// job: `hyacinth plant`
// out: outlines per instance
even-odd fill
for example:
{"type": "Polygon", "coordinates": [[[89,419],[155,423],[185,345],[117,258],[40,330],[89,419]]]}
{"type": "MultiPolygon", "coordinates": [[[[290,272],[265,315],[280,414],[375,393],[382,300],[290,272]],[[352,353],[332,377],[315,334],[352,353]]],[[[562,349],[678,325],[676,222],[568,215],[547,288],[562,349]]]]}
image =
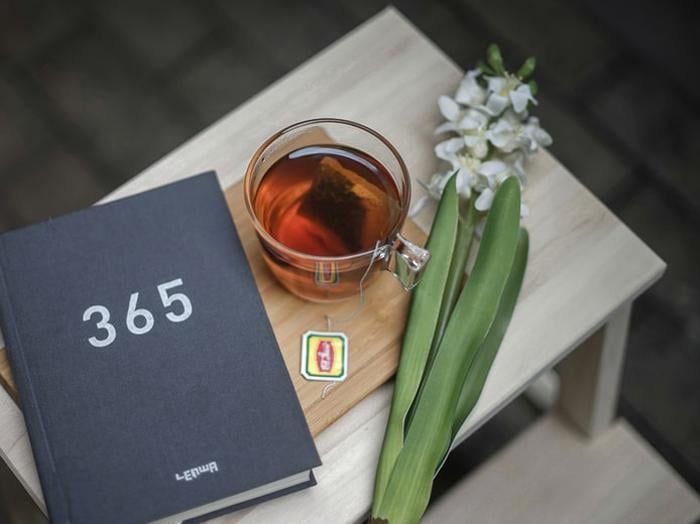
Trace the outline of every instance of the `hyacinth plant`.
{"type": "Polygon", "coordinates": [[[428,504],[434,478],[444,461],[459,430],[476,404],[516,306],[527,263],[529,244],[527,231],[520,226],[521,215],[528,213],[520,197],[525,180],[524,161],[540,147],[551,143],[551,138],[527,112],[535,103],[536,85],[531,78],[536,60],[529,57],[515,75],[505,71],[499,48],[492,44],[487,51],[487,63],[467,73],[454,97],[439,98],[440,111],[447,120],[436,131],[454,135],[436,146],[436,155],[450,165],[446,171],[433,176],[426,185],[429,195],[439,202],[427,244],[432,256],[420,283],[413,293],[405,330],[390,412],[376,474],[370,523],[411,524],[419,521],[428,504]],[[484,224],[474,264],[466,278],[465,273],[477,224],[484,224]]]}
{"type": "MultiPolygon", "coordinates": [[[[430,198],[439,199],[451,174],[457,172],[457,191],[464,200],[472,200],[477,211],[486,212],[490,208],[495,191],[506,178],[516,176],[523,188],[526,183],[525,160],[543,146],[549,146],[552,142],[550,135],[540,127],[539,118],[530,115],[529,110],[536,104],[537,84],[532,78],[537,60],[529,56],[515,74],[505,71],[499,47],[493,44],[487,49],[487,63],[480,62],[477,68],[466,73],[453,97],[441,96],[438,100],[439,109],[446,121],[436,129],[436,134],[450,136],[435,146],[435,155],[445,163],[445,169],[433,175],[427,183],[423,182],[428,194],[417,202],[411,213],[417,215],[430,198]]],[[[523,202],[520,215],[526,216],[529,210],[523,202]]]]}

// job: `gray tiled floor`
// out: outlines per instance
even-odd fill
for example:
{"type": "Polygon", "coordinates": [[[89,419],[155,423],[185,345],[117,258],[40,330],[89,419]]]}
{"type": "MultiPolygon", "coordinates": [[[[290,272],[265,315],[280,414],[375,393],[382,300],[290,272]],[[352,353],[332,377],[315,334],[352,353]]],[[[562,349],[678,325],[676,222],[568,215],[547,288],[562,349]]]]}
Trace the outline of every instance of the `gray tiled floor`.
{"type": "MultiPolygon", "coordinates": [[[[398,8],[458,63],[467,68],[481,56],[488,41],[498,41],[513,64],[531,53],[538,56],[541,93],[538,113],[556,140],[551,150],[669,263],[668,275],[641,300],[634,315],[620,410],[695,487],[700,490],[700,392],[697,381],[700,359],[700,181],[700,107],[699,70],[695,64],[700,34],[687,2],[639,0],[632,10],[625,0],[526,0],[440,0],[432,2],[398,1],[398,8]]],[[[91,2],[87,0],[0,0],[0,231],[88,205],[385,6],[384,0],[301,1],[143,0],[91,2]]],[[[459,476],[465,464],[522,425],[528,407],[521,403],[521,410],[506,414],[460,452],[461,461],[447,467],[442,476],[459,476]]]]}

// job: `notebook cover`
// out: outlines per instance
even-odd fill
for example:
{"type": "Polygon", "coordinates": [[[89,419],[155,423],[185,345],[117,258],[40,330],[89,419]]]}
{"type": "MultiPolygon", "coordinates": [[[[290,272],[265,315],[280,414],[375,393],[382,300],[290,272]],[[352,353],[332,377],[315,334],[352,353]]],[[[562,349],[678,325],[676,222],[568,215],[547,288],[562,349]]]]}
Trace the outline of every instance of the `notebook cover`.
{"type": "Polygon", "coordinates": [[[50,517],[56,523],[111,523],[148,522],[184,511],[320,465],[320,461],[214,172],[210,172],[130,197],[0,235],[0,319],[50,517]],[[102,306],[110,313],[107,321],[103,314],[90,306],[102,306]]]}

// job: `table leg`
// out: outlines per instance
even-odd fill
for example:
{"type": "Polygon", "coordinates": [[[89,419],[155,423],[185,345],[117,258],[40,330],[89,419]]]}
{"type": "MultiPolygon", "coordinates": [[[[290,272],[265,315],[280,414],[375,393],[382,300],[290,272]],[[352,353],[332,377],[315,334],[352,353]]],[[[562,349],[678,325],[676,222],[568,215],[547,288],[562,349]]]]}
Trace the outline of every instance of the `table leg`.
{"type": "Polygon", "coordinates": [[[585,434],[592,437],[606,429],[614,418],[617,404],[632,303],[630,302],[622,306],[612,314],[604,326],[592,335],[559,364],[560,385],[559,408],[563,415],[572,422],[585,434]]]}

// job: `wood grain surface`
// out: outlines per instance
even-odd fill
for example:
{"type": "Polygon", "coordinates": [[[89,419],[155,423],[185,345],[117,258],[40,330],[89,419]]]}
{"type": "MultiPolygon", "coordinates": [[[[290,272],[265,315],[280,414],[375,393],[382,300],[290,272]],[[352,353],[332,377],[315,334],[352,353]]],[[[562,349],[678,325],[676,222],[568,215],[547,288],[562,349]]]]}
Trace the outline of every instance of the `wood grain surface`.
{"type": "MultiPolygon", "coordinates": [[[[380,274],[366,290],[364,303],[360,308],[359,297],[335,304],[315,304],[299,299],[283,289],[265,265],[254,229],[245,209],[241,181],[225,191],[227,202],[264,303],[269,318],[312,434],[316,435],[392,376],[397,367],[400,341],[409,295],[387,271],[380,274]],[[335,383],[305,380],[300,373],[300,351],[301,335],[308,330],[323,330],[326,326],[326,315],[339,320],[332,329],[345,332],[349,338],[348,378],[341,383],[335,383]],[[341,321],[352,317],[352,321],[341,321]]],[[[12,397],[17,401],[17,394],[7,357],[6,348],[0,350],[0,380],[12,397]]],[[[408,238],[422,244],[426,238],[423,232],[409,220],[405,224],[403,231],[408,238]]]]}

